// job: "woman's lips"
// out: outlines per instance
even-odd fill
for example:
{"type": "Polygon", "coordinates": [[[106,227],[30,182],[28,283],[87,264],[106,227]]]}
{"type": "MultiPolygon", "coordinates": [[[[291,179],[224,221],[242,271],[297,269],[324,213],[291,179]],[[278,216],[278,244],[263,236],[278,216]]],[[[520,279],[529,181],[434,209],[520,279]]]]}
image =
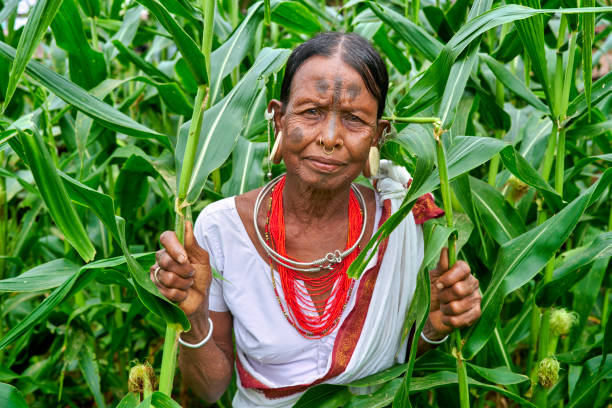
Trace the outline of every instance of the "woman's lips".
{"type": "Polygon", "coordinates": [[[314,167],[319,170],[326,172],[332,172],[345,164],[343,162],[327,158],[321,157],[307,157],[306,160],[314,167]]]}

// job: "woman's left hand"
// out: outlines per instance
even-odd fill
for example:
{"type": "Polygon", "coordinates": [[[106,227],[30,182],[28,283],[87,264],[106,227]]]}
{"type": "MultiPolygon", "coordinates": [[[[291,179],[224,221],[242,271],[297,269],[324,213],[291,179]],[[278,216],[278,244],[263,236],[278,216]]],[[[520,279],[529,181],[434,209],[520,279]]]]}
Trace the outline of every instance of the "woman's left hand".
{"type": "Polygon", "coordinates": [[[441,253],[437,267],[430,272],[431,295],[429,316],[423,331],[425,336],[432,340],[439,340],[448,334],[455,328],[461,328],[469,326],[478,320],[481,315],[481,297],[478,280],[471,274],[469,265],[463,261],[457,261],[449,270],[448,263],[448,251],[445,247],[441,253]]]}

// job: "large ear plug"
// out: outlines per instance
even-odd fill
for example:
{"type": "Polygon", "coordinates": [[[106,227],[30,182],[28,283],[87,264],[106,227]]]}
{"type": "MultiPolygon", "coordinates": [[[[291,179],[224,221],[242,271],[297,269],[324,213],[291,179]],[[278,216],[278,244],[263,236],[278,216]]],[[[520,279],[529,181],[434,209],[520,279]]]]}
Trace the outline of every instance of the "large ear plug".
{"type": "Polygon", "coordinates": [[[282,158],[281,149],[280,151],[280,146],[282,142],[282,131],[279,131],[277,135],[273,146],[270,155],[269,160],[273,162],[274,164],[278,164],[281,162],[282,158]]]}
{"type": "Polygon", "coordinates": [[[378,175],[380,163],[380,156],[378,148],[374,146],[371,146],[369,152],[368,159],[365,166],[363,170],[363,175],[368,178],[374,177],[374,176],[378,175]]]}

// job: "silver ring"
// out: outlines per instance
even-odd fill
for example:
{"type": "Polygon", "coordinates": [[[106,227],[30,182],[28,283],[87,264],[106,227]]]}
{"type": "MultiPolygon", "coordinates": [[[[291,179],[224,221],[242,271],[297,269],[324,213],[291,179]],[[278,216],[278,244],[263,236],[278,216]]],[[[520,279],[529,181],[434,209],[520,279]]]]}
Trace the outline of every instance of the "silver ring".
{"type": "Polygon", "coordinates": [[[161,268],[162,267],[158,265],[153,274],[155,282],[159,285],[164,285],[160,282],[158,274],[161,268]]]}

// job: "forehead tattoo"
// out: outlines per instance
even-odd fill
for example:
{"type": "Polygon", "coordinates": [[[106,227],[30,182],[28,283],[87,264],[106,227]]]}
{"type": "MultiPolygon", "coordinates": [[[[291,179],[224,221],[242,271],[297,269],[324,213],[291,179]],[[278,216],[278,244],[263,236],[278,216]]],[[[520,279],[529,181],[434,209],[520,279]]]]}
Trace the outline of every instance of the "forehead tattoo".
{"type": "Polygon", "coordinates": [[[317,91],[321,94],[324,94],[328,91],[329,87],[329,83],[324,79],[318,79],[315,84],[315,87],[317,91]]]}
{"type": "Polygon", "coordinates": [[[353,101],[353,100],[357,98],[361,92],[361,88],[358,84],[352,83],[347,86],[347,93],[349,100],[353,101]]]}

